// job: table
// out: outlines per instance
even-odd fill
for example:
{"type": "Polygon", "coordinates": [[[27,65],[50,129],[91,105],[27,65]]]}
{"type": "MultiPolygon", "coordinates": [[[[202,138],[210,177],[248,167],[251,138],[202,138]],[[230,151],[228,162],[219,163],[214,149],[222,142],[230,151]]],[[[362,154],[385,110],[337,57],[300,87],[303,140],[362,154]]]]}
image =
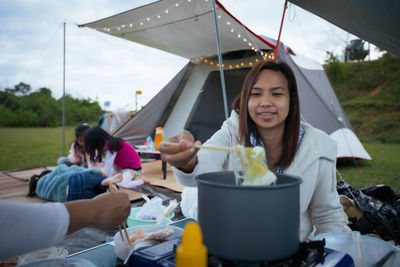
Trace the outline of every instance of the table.
{"type": "MultiPolygon", "coordinates": [[[[162,160],[162,164],[163,179],[165,180],[167,175],[167,162],[161,159],[161,155],[159,151],[152,150],[148,150],[138,149],[135,148],[136,152],[141,156],[145,155],[151,158],[150,160],[162,160]]],[[[150,161],[148,159],[142,159],[142,162],[150,161]]]]}
{"type": "MultiPolygon", "coordinates": [[[[123,262],[116,256],[113,243],[111,241],[110,243],[106,243],[86,250],[72,254],[67,256],[67,258],[82,258],[88,260],[93,263],[97,266],[106,267],[115,267],[119,263],[123,262]]],[[[172,223],[170,225],[179,227],[183,229],[185,225],[189,222],[195,220],[188,218],[184,218],[186,219],[179,220],[172,223]]]]}

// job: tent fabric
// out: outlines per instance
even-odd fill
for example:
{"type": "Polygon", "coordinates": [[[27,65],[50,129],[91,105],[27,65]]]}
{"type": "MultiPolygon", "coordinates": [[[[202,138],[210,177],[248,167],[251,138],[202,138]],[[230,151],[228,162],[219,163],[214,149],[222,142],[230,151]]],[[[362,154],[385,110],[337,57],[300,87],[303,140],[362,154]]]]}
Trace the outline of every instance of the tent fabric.
{"type": "Polygon", "coordinates": [[[310,12],[351,33],[362,39],[374,44],[381,49],[385,50],[397,56],[400,56],[400,2],[397,0],[383,0],[379,1],[373,0],[337,0],[333,1],[309,0],[288,0],[292,3],[310,12]]]}
{"type": "MultiPolygon", "coordinates": [[[[212,10],[212,1],[187,1],[166,0],[160,1],[127,11],[123,13],[79,26],[93,28],[99,31],[155,48],[180,56],[191,59],[201,57],[208,57],[214,55],[216,50],[215,35],[214,14],[212,10]],[[201,27],[201,31],[197,29],[201,27]]],[[[258,36],[249,33],[242,24],[226,11],[221,4],[217,3],[216,11],[218,15],[221,53],[243,49],[248,49],[250,44],[261,49],[275,49],[274,45],[269,43],[258,36]]]]}
{"type": "MultiPolygon", "coordinates": [[[[154,135],[154,131],[157,126],[163,126],[165,139],[179,133],[184,129],[190,130],[198,140],[205,141],[218,129],[224,120],[223,106],[220,77],[216,57],[215,32],[214,26],[205,20],[197,17],[207,16],[205,12],[213,7],[203,1],[192,1],[185,7],[181,1],[182,12],[168,8],[170,17],[165,21],[153,22],[152,18],[175,2],[165,0],[148,5],[101,20],[83,25],[100,30],[113,35],[192,59],[143,109],[114,134],[134,144],[142,144],[148,135],[154,135]],[[153,24],[142,24],[148,28],[127,34],[117,33],[115,27],[121,23],[140,22],[147,17],[153,24]],[[173,41],[171,41],[169,34],[173,34],[173,41]],[[157,30],[162,28],[162,33],[157,30]]],[[[337,157],[350,157],[371,159],[353,132],[350,124],[333,90],[321,65],[308,59],[294,54],[281,43],[278,59],[290,65],[296,75],[299,91],[302,119],[317,128],[331,134],[343,129],[344,137],[350,136],[348,140],[336,139],[341,153],[337,157]]],[[[239,93],[245,77],[250,68],[265,58],[246,43],[249,40],[264,40],[256,44],[266,51],[275,47],[276,41],[268,37],[256,35],[235,19],[229,13],[223,6],[218,3],[219,28],[222,32],[220,39],[223,47],[222,54],[228,104],[239,93]],[[246,35],[246,42],[241,39],[237,38],[236,34],[241,34],[241,38],[246,35]],[[230,27],[225,26],[229,20],[230,27]],[[227,29],[230,34],[223,33],[227,29]],[[229,31],[233,29],[234,34],[229,31]]]]}
{"type": "Polygon", "coordinates": [[[173,107],[181,91],[179,88],[182,88],[190,72],[191,66],[187,64],[179,73],[144,107],[131,119],[119,128],[113,135],[124,139],[132,144],[142,144],[148,135],[152,135],[156,127],[164,124],[164,121],[171,111],[171,107],[173,107]]]}

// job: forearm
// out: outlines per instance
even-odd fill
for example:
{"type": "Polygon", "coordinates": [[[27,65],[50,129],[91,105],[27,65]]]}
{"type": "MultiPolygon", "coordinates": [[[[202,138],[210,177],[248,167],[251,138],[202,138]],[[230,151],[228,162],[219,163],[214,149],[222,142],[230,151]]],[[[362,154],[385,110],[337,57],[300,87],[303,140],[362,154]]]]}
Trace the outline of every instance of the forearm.
{"type": "Polygon", "coordinates": [[[74,232],[84,227],[91,226],[95,224],[97,216],[97,211],[93,204],[92,200],[79,200],[75,201],[69,202],[64,203],[68,211],[70,217],[70,221],[68,229],[67,234],[74,232]]]}

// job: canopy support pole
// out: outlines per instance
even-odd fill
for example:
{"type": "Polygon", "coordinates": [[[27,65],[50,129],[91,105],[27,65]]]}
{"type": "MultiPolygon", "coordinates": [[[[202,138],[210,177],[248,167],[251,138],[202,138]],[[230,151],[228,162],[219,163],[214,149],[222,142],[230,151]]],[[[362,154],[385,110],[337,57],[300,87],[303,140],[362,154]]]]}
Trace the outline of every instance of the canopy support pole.
{"type": "Polygon", "coordinates": [[[215,0],[212,1],[213,5],[213,9],[215,26],[216,35],[216,39],[218,56],[220,73],[221,84],[222,88],[223,100],[224,104],[225,118],[227,119],[229,118],[228,111],[227,100],[225,83],[224,76],[223,66],[221,54],[219,38],[218,25],[217,17],[216,12],[215,0]]]}
{"type": "Polygon", "coordinates": [[[66,24],[64,21],[63,26],[64,29],[63,34],[63,76],[63,92],[62,111],[62,155],[65,156],[65,48],[66,44],[65,40],[66,32],[66,24]]]}
{"type": "Polygon", "coordinates": [[[274,61],[276,61],[278,56],[279,50],[280,39],[283,25],[285,14],[287,7],[287,0],[286,0],[284,6],[283,14],[282,16],[280,28],[279,32],[276,46],[274,56],[274,61]]]}

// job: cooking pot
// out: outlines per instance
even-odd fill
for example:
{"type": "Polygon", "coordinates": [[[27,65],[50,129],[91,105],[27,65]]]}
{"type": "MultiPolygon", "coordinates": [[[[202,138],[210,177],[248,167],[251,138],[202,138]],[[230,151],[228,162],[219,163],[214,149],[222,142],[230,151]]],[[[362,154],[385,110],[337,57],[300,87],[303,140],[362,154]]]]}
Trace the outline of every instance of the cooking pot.
{"type": "Polygon", "coordinates": [[[296,253],[300,245],[299,236],[299,186],[302,181],[299,177],[283,174],[277,174],[277,181],[275,185],[265,186],[237,186],[233,172],[214,172],[197,175],[198,187],[198,219],[203,235],[203,240],[210,254],[228,260],[244,262],[261,262],[277,260],[286,258],[296,253]]]}

